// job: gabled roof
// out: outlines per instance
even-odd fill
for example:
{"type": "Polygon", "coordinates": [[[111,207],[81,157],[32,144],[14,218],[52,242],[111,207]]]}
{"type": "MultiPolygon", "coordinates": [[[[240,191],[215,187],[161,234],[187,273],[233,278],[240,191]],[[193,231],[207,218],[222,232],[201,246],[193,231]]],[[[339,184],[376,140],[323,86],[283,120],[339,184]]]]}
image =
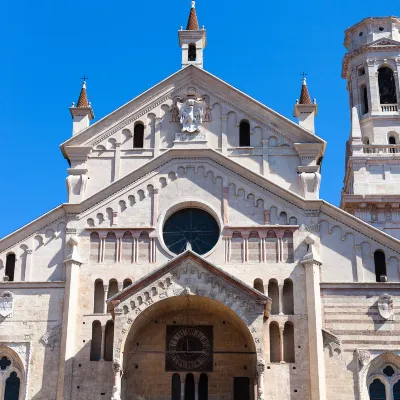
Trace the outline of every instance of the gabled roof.
{"type": "Polygon", "coordinates": [[[267,125],[270,130],[289,138],[292,134],[291,142],[304,142],[321,143],[325,146],[325,141],[292,121],[208,72],[194,65],[190,65],[178,71],[148,90],[81,132],[61,144],[61,149],[65,157],[68,158],[66,148],[70,146],[95,145],[101,141],[102,136],[118,131],[137,118],[149,112],[150,107],[154,106],[167,99],[189,82],[194,85],[198,84],[217,97],[222,99],[261,123],[267,125]]]}
{"type": "Polygon", "coordinates": [[[191,260],[201,265],[204,269],[235,287],[242,292],[253,298],[258,302],[262,304],[271,303],[271,299],[257,290],[215,265],[211,263],[196,253],[190,250],[186,250],[185,252],[177,256],[152,272],[132,284],[125,289],[111,297],[107,301],[107,303],[118,301],[123,301],[130,297],[141,290],[162,277],[186,260],[191,260]]]}

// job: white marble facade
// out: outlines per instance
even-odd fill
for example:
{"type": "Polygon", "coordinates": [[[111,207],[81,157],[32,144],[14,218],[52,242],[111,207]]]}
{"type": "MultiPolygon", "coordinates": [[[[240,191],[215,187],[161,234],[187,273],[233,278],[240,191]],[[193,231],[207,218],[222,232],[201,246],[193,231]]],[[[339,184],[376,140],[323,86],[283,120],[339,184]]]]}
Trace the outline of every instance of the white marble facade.
{"type": "MultiPolygon", "coordinates": [[[[208,375],[208,399],[238,399],[234,383],[237,376],[249,380],[249,398],[261,400],[290,399],[332,400],[369,399],[369,389],[383,383],[387,399],[395,399],[400,368],[400,322],[397,311],[400,298],[400,242],[386,228],[395,226],[395,216],[386,227],[365,222],[357,210],[353,216],[319,198],[320,164],[327,144],[313,132],[266,107],[201,68],[207,35],[204,29],[179,31],[184,68],[91,126],[92,106],[71,107],[75,134],[60,146],[70,165],[67,178],[68,202],[0,240],[0,399],[5,399],[9,377],[19,378],[18,400],[71,399],[171,400],[171,372],[164,370],[165,326],[181,325],[214,326],[214,368],[208,375]],[[199,255],[190,243],[181,255],[174,254],[163,235],[166,222],[175,213],[188,208],[203,210],[217,223],[218,237],[210,250],[199,255]],[[186,53],[194,41],[202,59],[191,63],[186,53]]],[[[379,112],[356,123],[354,116],[360,113],[360,103],[351,100],[354,107],[350,162],[355,175],[348,177],[354,192],[344,192],[346,206],[358,194],[358,172],[382,166],[385,179],[398,162],[396,152],[387,157],[364,151],[379,142],[390,120],[390,130],[400,132],[398,110],[388,120],[379,112]],[[364,145],[361,138],[369,131],[370,145],[364,145]]],[[[371,32],[361,44],[358,24],[345,34],[350,53],[389,36],[371,32]]],[[[369,195],[389,195],[391,204],[399,200],[395,177],[389,186],[375,186],[372,180],[364,182],[369,195]]],[[[391,45],[400,46],[399,20],[391,17],[373,22],[391,30],[391,45]]],[[[201,370],[185,371],[193,374],[196,391],[201,385],[201,370]]],[[[179,385],[189,385],[181,371],[179,385]]],[[[387,60],[397,57],[387,50],[387,60]]],[[[347,63],[351,73],[354,58],[347,63]]],[[[369,50],[354,56],[365,57],[369,50]]]]}

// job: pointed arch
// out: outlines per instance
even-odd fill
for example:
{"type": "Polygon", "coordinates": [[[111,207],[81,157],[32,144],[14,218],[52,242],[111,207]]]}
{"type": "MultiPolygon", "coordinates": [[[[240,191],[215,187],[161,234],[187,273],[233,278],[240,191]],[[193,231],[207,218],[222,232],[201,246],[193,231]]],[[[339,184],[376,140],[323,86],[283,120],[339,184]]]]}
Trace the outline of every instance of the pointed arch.
{"type": "Polygon", "coordinates": [[[385,385],[382,381],[377,378],[369,385],[369,396],[370,400],[386,400],[386,389],[385,385]]]}

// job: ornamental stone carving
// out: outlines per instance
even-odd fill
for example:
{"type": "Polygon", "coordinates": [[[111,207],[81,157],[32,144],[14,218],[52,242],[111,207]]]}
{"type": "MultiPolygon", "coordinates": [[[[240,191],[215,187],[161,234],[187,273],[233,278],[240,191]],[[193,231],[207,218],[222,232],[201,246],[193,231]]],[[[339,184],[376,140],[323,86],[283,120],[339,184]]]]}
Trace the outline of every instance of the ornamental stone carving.
{"type": "Polygon", "coordinates": [[[52,352],[53,351],[56,344],[60,342],[60,341],[62,326],[60,325],[52,329],[51,331],[47,332],[42,336],[41,341],[45,346],[47,346],[51,347],[52,352]]]}
{"type": "Polygon", "coordinates": [[[206,105],[205,102],[202,98],[199,99],[195,98],[189,98],[183,102],[177,102],[177,107],[179,111],[179,119],[182,126],[182,132],[190,132],[188,133],[200,132],[200,125],[202,124],[204,115],[204,110],[206,105]]]}
{"type": "Polygon", "coordinates": [[[382,294],[384,295],[381,295],[377,302],[379,315],[384,319],[386,320],[393,321],[394,319],[394,313],[393,300],[391,296],[387,294],[382,294]]]}
{"type": "Polygon", "coordinates": [[[366,351],[368,350],[363,350],[357,349],[356,352],[358,359],[358,360],[362,366],[366,366],[370,362],[371,356],[370,352],[366,351]]]}
{"type": "Polygon", "coordinates": [[[12,317],[14,301],[14,298],[12,292],[8,291],[4,291],[0,296],[0,314],[3,318],[12,317]]]}
{"type": "Polygon", "coordinates": [[[336,354],[340,354],[341,352],[341,342],[339,338],[335,335],[328,331],[324,329],[322,329],[323,340],[323,344],[324,348],[328,348],[330,353],[331,358],[332,357],[336,354]]]}

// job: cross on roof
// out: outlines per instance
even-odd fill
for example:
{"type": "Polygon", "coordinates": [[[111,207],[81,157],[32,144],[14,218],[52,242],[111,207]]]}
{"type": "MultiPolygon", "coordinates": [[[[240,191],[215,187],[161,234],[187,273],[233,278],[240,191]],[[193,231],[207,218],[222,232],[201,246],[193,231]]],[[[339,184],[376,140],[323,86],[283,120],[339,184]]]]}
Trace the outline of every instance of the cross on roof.
{"type": "Polygon", "coordinates": [[[304,79],[306,77],[304,76],[308,76],[308,74],[304,72],[303,73],[299,74],[303,76],[304,79]]]}
{"type": "Polygon", "coordinates": [[[84,73],[84,75],[81,79],[85,82],[89,79],[88,78],[84,73]]]}
{"type": "Polygon", "coordinates": [[[11,365],[11,361],[5,356],[3,356],[0,360],[0,370],[5,370],[11,365]]]}

